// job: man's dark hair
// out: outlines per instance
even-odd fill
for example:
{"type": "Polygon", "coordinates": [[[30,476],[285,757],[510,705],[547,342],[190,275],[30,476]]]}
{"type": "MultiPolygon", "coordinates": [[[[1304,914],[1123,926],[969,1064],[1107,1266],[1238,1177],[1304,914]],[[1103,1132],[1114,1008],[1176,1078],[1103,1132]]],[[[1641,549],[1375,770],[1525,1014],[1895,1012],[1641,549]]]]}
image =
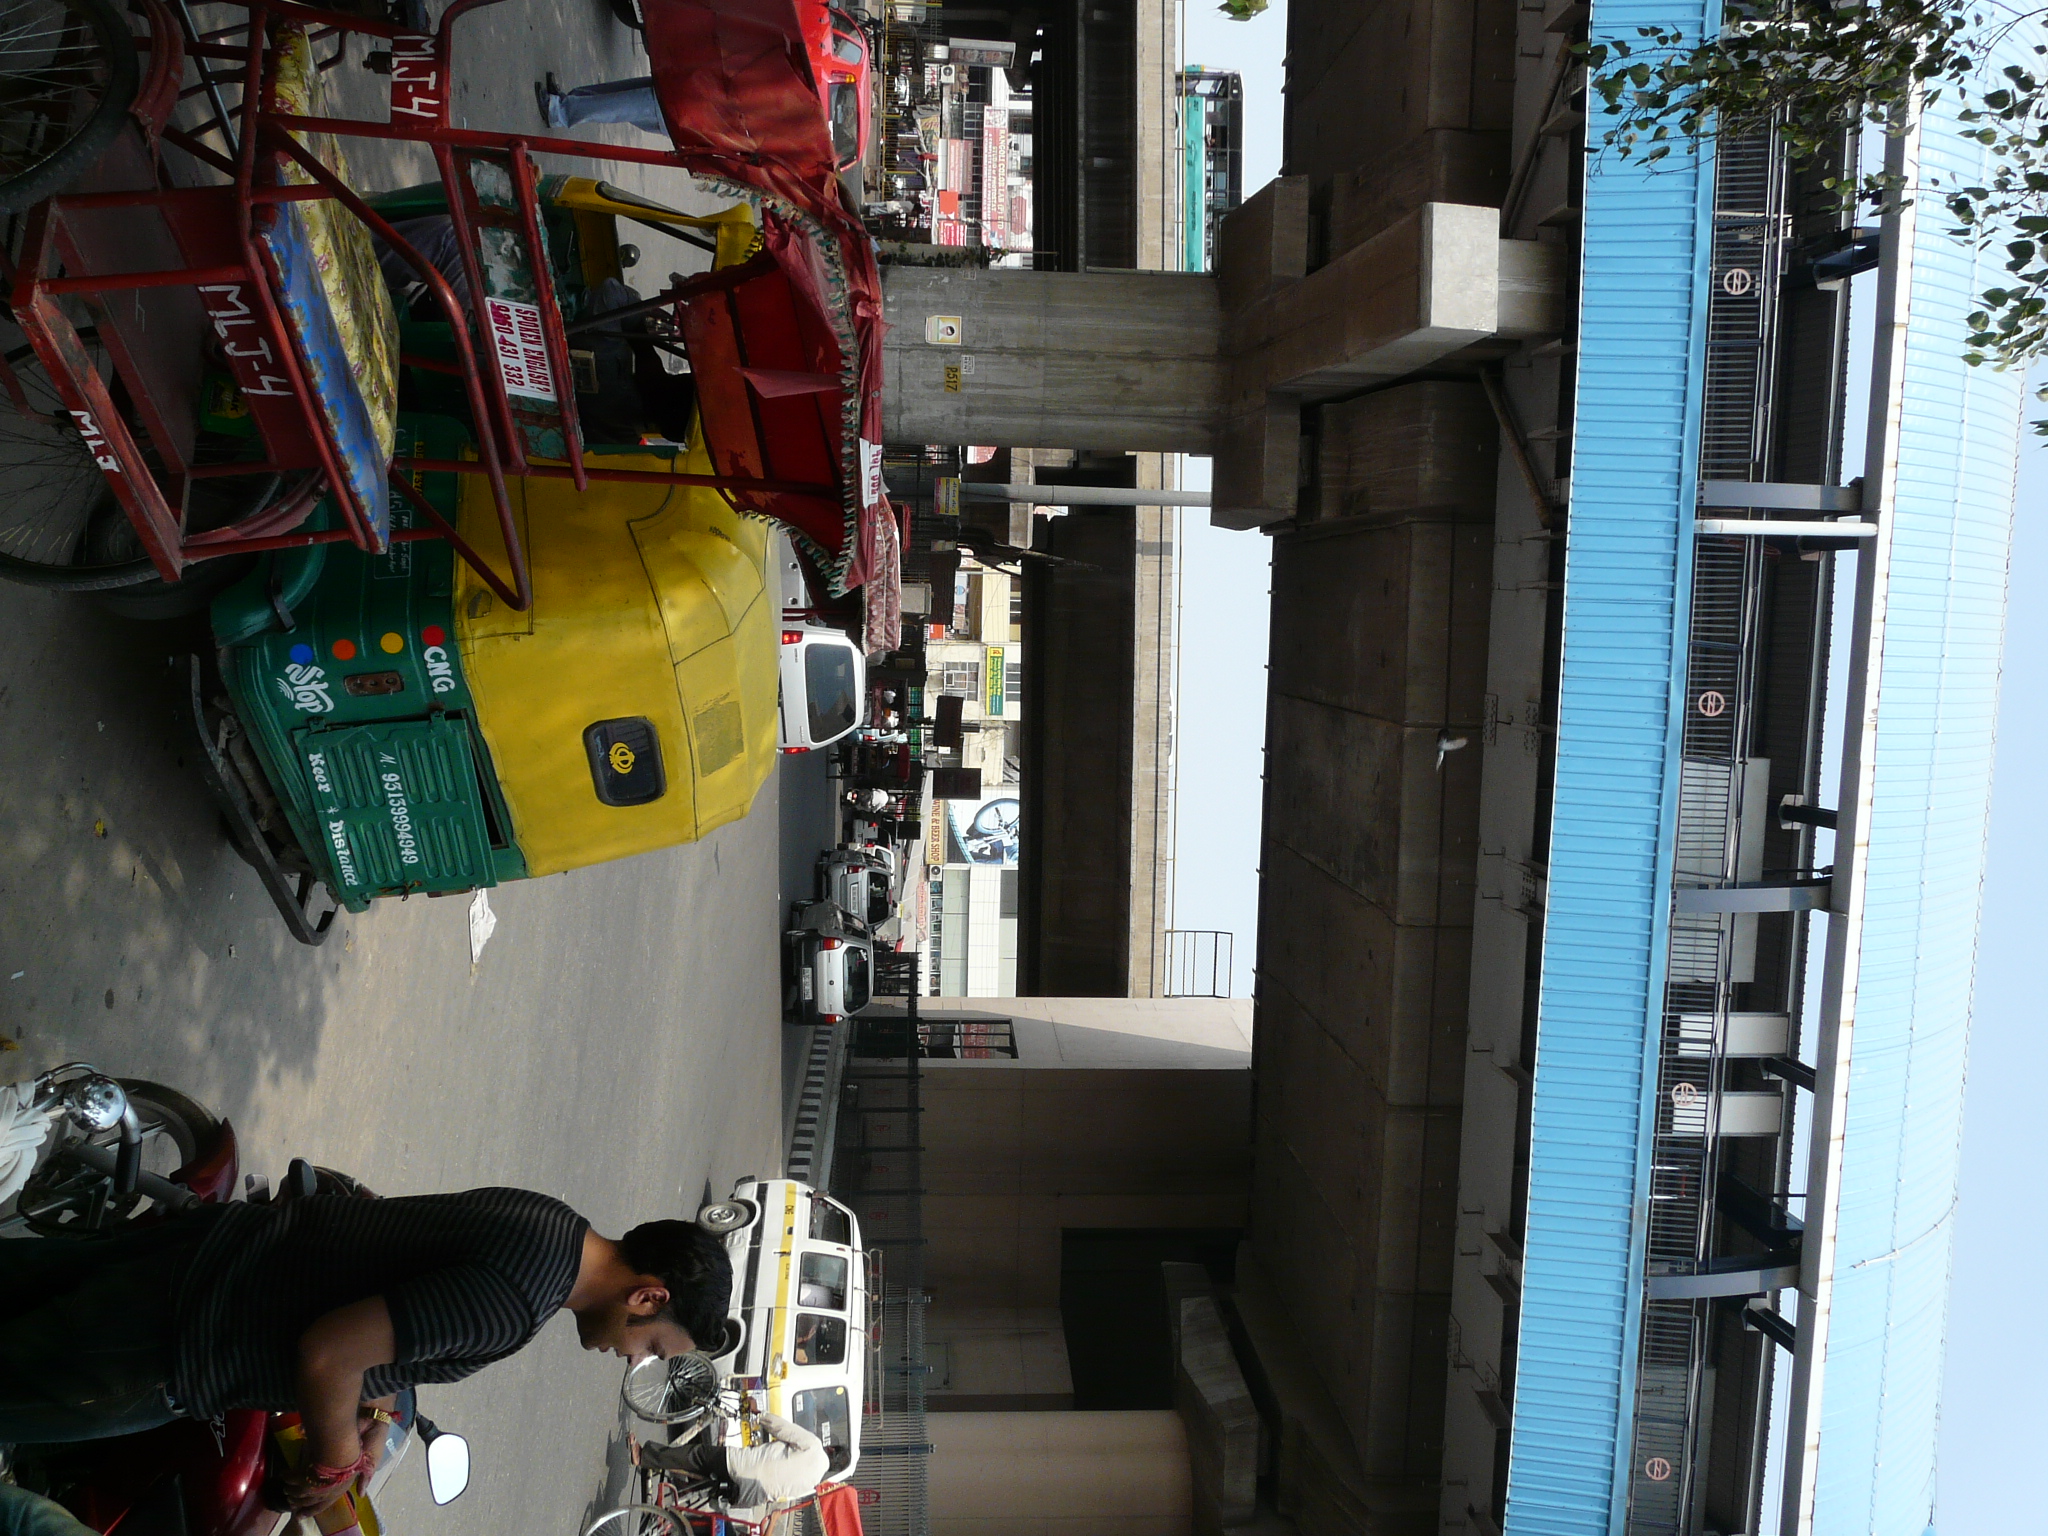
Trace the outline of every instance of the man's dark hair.
{"type": "Polygon", "coordinates": [[[730,1310],[733,1281],[732,1266],[720,1239],[692,1220],[663,1220],[641,1224],[625,1233],[618,1243],[621,1258],[637,1272],[658,1278],[671,1296],[662,1315],[687,1330],[700,1350],[716,1350],[722,1340],[730,1310]]]}

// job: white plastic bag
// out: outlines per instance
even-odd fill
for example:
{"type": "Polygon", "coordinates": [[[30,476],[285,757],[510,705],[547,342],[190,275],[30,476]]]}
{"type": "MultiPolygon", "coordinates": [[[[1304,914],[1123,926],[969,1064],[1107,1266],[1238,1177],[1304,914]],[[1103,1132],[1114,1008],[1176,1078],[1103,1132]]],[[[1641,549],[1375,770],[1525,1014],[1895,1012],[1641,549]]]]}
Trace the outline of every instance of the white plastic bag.
{"type": "Polygon", "coordinates": [[[479,963],[482,951],[496,929],[497,917],[490,905],[486,890],[478,887],[468,909],[468,925],[473,974],[479,963]]]}
{"type": "Polygon", "coordinates": [[[40,1151],[58,1111],[54,1105],[40,1108],[34,1106],[32,1082],[0,1086],[0,1203],[10,1200],[24,1187],[34,1168],[40,1151]]]}

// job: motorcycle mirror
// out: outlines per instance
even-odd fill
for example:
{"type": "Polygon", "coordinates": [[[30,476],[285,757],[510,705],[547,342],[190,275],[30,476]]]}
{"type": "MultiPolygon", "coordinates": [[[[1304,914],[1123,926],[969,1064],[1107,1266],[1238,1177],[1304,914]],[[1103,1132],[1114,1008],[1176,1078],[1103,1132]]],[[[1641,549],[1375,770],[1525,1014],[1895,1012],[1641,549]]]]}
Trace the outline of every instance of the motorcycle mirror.
{"type": "Polygon", "coordinates": [[[465,1490],[470,1477],[470,1453],[466,1440],[459,1434],[441,1431],[426,1440],[425,1455],[431,1495],[437,1505],[449,1504],[465,1490]]]}

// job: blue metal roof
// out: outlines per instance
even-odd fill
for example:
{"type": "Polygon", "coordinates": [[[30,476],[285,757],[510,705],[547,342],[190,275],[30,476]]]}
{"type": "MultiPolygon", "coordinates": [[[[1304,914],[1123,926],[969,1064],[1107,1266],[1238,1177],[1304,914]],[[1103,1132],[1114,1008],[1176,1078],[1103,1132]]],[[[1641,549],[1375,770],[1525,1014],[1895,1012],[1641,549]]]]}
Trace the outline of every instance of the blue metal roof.
{"type": "MultiPolygon", "coordinates": [[[[1963,1084],[1990,789],[2023,378],[1963,364],[1961,353],[1974,296],[2004,277],[1996,250],[1981,255],[1946,233],[1950,221],[1930,203],[1914,239],[1898,475],[1884,634],[1864,921],[1840,1176],[1839,1220],[1814,1499],[1815,1536],[1923,1536],[1931,1516],[1963,1084]]],[[[1951,100],[1927,112],[1921,127],[1922,168],[1958,184],[1983,184],[1985,150],[1965,139],[1951,100]]]]}
{"type": "MultiPolygon", "coordinates": [[[[1712,178],[1707,159],[1678,152],[1652,169],[1605,154],[1589,159],[1584,200],[1580,326],[1556,763],[1533,1095],[1528,1204],[1506,1524],[1508,1536],[1602,1536],[1621,1527],[1641,1302],[1647,1171],[1674,839],[1694,510],[1712,178]]],[[[1708,13],[1699,0],[1598,0],[1592,16],[1593,37],[1636,39],[1638,27],[1673,27],[1698,36],[1708,13]]],[[[1597,112],[1587,129],[1596,145],[1604,124],[1597,112]]]]}

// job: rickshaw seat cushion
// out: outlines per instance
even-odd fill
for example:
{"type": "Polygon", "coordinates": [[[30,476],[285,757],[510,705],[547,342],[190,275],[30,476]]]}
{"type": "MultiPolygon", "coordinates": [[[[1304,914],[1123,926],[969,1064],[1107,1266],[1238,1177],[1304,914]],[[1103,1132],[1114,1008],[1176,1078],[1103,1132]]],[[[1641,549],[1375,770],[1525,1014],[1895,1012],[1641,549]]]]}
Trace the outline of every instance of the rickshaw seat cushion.
{"type": "Polygon", "coordinates": [[[277,219],[259,235],[274,266],[280,310],[297,343],[310,392],[333,436],[342,471],[368,519],[379,549],[389,541],[389,493],[386,472],[392,456],[392,438],[383,434],[358,382],[358,372],[338,322],[328,286],[322,282],[314,244],[301,211],[307,204],[280,205],[277,219]]]}
{"type": "MultiPolygon", "coordinates": [[[[341,452],[343,470],[383,544],[388,532],[388,489],[385,476],[395,446],[399,353],[398,316],[368,231],[340,202],[323,200],[277,205],[277,216],[260,235],[277,269],[281,309],[299,344],[313,394],[341,452]]],[[[324,115],[319,74],[306,30],[296,27],[279,30],[269,82],[279,109],[297,115],[324,115]]],[[[304,145],[344,183],[352,181],[346,161],[332,135],[304,135],[304,145]]],[[[286,166],[285,179],[302,183],[311,179],[296,166],[286,166]]]]}

